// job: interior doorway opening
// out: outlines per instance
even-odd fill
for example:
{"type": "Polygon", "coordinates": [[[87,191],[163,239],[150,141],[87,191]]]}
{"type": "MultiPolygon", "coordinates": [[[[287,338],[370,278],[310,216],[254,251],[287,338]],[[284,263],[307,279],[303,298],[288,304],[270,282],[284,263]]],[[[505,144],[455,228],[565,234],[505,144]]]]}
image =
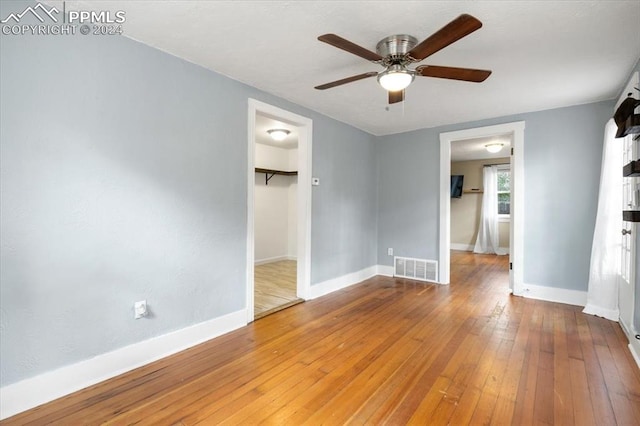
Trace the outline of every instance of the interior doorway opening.
{"type": "Polygon", "coordinates": [[[310,288],[311,168],[312,120],[253,99],[249,99],[248,112],[247,260],[246,293],[247,322],[300,302],[306,298],[310,288]],[[272,130],[284,130],[285,137],[279,141],[271,137],[272,130]]]}
{"type": "Polygon", "coordinates": [[[298,213],[297,209],[298,165],[298,127],[270,117],[258,111],[256,115],[256,126],[254,150],[255,181],[254,190],[254,320],[304,301],[297,295],[297,231],[298,213]],[[275,133],[280,133],[275,137],[271,136],[275,133]]]}
{"type": "Polygon", "coordinates": [[[464,278],[455,274],[465,272],[467,265],[488,265],[494,271],[495,285],[501,289],[509,286],[509,269],[511,206],[511,156],[512,138],[510,134],[488,137],[451,141],[451,151],[450,248],[451,282],[455,283],[464,278]]]}
{"type": "MultiPolygon", "coordinates": [[[[523,165],[524,121],[444,133],[440,133],[440,236],[439,240],[440,264],[440,282],[448,285],[450,281],[451,257],[452,242],[451,229],[451,206],[452,144],[458,141],[465,141],[480,142],[484,145],[490,145],[495,139],[500,144],[499,138],[508,139],[511,146],[508,153],[510,178],[509,221],[509,286],[511,291],[518,295],[522,294],[522,273],[523,263],[522,259],[523,243],[523,192],[524,188],[523,175],[523,165]]],[[[470,196],[474,195],[479,196],[481,188],[476,185],[467,186],[470,196]],[[475,188],[479,194],[471,193],[475,188]]],[[[471,238],[467,244],[467,250],[473,241],[471,238]]]]}

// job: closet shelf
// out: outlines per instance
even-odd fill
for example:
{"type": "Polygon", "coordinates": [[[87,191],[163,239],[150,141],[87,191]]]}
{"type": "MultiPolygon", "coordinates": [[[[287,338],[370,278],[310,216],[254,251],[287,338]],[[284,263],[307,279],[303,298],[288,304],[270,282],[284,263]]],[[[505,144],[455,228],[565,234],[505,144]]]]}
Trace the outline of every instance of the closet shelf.
{"type": "Polygon", "coordinates": [[[463,190],[463,193],[468,194],[475,193],[482,194],[483,192],[482,190],[478,189],[466,189],[468,190],[463,190]]]}
{"type": "Polygon", "coordinates": [[[640,176],[640,161],[631,161],[630,163],[626,164],[623,168],[623,177],[629,177],[640,176]]]}
{"type": "Polygon", "coordinates": [[[258,173],[264,173],[265,175],[265,185],[268,185],[269,180],[275,175],[293,176],[297,176],[298,175],[298,171],[285,171],[272,169],[260,168],[255,168],[255,172],[258,173]]]}

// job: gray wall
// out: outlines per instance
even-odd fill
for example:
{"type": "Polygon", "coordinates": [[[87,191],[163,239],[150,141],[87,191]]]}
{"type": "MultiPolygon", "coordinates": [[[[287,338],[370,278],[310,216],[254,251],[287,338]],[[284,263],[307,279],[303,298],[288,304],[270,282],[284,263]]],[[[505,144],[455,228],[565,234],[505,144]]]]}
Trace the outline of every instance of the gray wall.
{"type": "MultiPolygon", "coordinates": [[[[323,183],[313,191],[312,256],[312,284],[376,264],[375,138],[361,131],[126,38],[125,37],[74,36],[0,36],[1,157],[0,358],[0,384],[4,386],[112,350],[241,309],[245,307],[247,156],[247,101],[249,96],[314,119],[313,169],[323,183]],[[133,301],[147,299],[153,317],[142,321],[133,321],[133,301]]],[[[0,3],[0,16],[23,9],[27,3],[0,3]]]]}
{"type": "Polygon", "coordinates": [[[597,103],[516,115],[381,137],[377,141],[378,157],[379,219],[378,264],[392,265],[392,258],[386,254],[387,247],[393,247],[396,254],[438,260],[439,174],[439,133],[516,121],[526,121],[524,157],[525,194],[524,283],[586,291],[587,286],[592,239],[595,220],[602,150],[604,124],[612,115],[613,101],[597,103]]]}

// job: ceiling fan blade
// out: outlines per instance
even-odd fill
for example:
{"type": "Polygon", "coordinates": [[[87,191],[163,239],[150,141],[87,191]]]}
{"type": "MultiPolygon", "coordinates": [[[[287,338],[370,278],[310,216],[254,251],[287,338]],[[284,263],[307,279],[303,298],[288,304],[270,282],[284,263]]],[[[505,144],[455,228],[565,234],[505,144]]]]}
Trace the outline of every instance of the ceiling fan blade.
{"type": "Polygon", "coordinates": [[[377,76],[378,72],[369,72],[349,77],[314,87],[316,88],[314,89],[323,90],[335,87],[341,85],[349,83],[373,76],[377,76]]]}
{"type": "Polygon", "coordinates": [[[430,77],[459,80],[479,83],[487,79],[492,72],[489,70],[484,70],[464,68],[438,66],[424,65],[416,68],[416,73],[421,76],[430,77]]]}
{"type": "Polygon", "coordinates": [[[462,14],[413,48],[407,55],[418,61],[422,60],[471,33],[482,27],[482,23],[473,16],[466,14],[462,14]]]}
{"type": "Polygon", "coordinates": [[[404,90],[399,90],[401,91],[389,91],[388,94],[388,98],[389,104],[395,104],[393,103],[403,102],[404,98],[404,90]]]}
{"type": "Polygon", "coordinates": [[[348,52],[361,57],[367,60],[376,62],[382,60],[383,57],[374,52],[371,51],[353,43],[335,34],[325,34],[318,37],[317,39],[321,41],[348,52]]]}

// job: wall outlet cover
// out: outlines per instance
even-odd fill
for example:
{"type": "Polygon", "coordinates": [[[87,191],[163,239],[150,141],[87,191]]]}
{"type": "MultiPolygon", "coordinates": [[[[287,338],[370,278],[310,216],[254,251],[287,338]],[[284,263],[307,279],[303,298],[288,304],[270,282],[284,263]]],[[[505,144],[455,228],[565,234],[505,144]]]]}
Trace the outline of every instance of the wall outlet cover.
{"type": "Polygon", "coordinates": [[[147,305],[146,300],[142,300],[144,301],[139,301],[134,303],[134,319],[139,319],[146,316],[148,312],[147,309],[147,305]]]}

